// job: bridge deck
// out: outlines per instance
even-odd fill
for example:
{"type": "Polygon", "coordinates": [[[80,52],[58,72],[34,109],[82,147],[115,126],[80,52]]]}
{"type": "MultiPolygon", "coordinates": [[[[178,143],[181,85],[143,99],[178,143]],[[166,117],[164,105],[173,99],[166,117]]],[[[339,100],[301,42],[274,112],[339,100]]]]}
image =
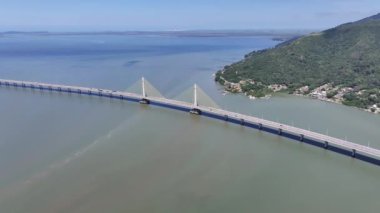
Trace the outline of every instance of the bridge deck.
{"type": "MultiPolygon", "coordinates": [[[[213,115],[225,117],[227,119],[233,119],[241,122],[242,124],[247,123],[256,125],[262,127],[269,128],[276,131],[280,134],[287,133],[294,135],[299,136],[301,140],[308,138],[319,141],[327,145],[333,145],[351,151],[353,155],[360,153],[378,158],[380,158],[380,150],[348,141],[318,133],[295,127],[259,118],[229,111],[210,107],[198,106],[197,108],[203,112],[206,112],[213,115]]],[[[20,81],[0,79],[0,85],[19,87],[54,91],[92,95],[104,96],[114,98],[127,99],[137,101],[143,99],[143,96],[138,94],[119,91],[114,91],[106,89],[91,88],[87,87],[72,86],[53,84],[34,82],[20,81]]],[[[170,99],[154,97],[149,97],[148,99],[153,102],[160,104],[172,106],[190,110],[195,107],[192,104],[185,102],[170,99]]]]}

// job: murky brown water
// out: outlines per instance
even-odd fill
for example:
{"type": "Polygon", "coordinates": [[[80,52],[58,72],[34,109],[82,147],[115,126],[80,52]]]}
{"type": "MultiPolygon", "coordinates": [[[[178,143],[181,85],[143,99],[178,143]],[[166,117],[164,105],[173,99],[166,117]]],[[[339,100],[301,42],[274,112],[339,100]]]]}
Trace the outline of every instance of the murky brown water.
{"type": "MultiPolygon", "coordinates": [[[[60,94],[26,90],[0,88],[0,212],[10,213],[91,212],[261,212],[361,212],[376,213],[379,209],[380,171],[378,167],[324,150],[239,126],[169,110],[102,98],[60,94]]],[[[268,100],[251,101],[242,96],[222,95],[212,80],[211,74],[219,67],[243,56],[249,50],[239,46],[238,38],[223,38],[223,40],[212,40],[217,47],[234,40],[236,48],[212,50],[198,50],[169,53],[142,56],[131,53],[122,55],[40,56],[31,57],[21,56],[0,59],[1,78],[34,80],[125,89],[143,74],[168,97],[175,97],[196,82],[222,107],[303,127],[380,148],[380,117],[351,108],[293,96],[278,96],[268,100]],[[132,66],[124,66],[125,61],[140,60],[132,66]]],[[[251,39],[249,48],[271,46],[270,39],[251,39]]],[[[191,38],[172,42],[203,46],[210,42],[191,38]]],[[[150,38],[153,47],[161,38],[150,38]]],[[[72,38],[61,38],[63,42],[70,42],[72,38]]],[[[163,40],[172,48],[171,40],[163,40]]],[[[114,38],[105,38],[107,42],[112,42],[114,38]]],[[[125,42],[136,42],[131,38],[125,42]]]]}

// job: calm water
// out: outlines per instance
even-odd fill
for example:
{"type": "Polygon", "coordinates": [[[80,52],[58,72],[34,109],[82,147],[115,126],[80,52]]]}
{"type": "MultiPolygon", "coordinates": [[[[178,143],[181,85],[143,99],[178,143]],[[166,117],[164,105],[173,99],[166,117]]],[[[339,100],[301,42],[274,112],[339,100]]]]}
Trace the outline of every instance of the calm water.
{"type": "MultiPolygon", "coordinates": [[[[376,213],[380,211],[380,168],[363,162],[279,137],[234,125],[169,110],[108,99],[7,88],[1,87],[0,92],[0,207],[1,213],[104,212],[280,212],[288,213],[301,212],[361,212],[376,213]]],[[[0,37],[0,78],[49,82],[126,90],[143,75],[167,97],[176,99],[194,83],[198,83],[221,107],[302,127],[375,147],[380,148],[380,116],[371,114],[355,109],[314,100],[284,95],[280,95],[268,100],[251,100],[239,95],[223,95],[220,87],[214,83],[212,74],[225,65],[238,60],[250,51],[272,46],[276,43],[265,37],[241,38],[136,37],[132,36],[66,36],[42,37],[20,36],[0,37]]]]}

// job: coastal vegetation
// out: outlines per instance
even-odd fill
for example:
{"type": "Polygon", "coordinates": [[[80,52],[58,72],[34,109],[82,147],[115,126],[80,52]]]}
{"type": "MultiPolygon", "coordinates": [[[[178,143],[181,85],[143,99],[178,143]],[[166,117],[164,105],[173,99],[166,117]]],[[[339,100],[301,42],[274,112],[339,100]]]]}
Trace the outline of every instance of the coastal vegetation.
{"type": "Polygon", "coordinates": [[[225,86],[226,90],[233,92],[241,92],[250,96],[261,97],[274,92],[285,91],[293,94],[306,95],[325,100],[362,108],[375,112],[380,112],[380,14],[355,22],[349,23],[318,33],[314,33],[286,41],[270,49],[255,51],[247,54],[243,60],[225,67],[216,73],[215,80],[225,86]]]}

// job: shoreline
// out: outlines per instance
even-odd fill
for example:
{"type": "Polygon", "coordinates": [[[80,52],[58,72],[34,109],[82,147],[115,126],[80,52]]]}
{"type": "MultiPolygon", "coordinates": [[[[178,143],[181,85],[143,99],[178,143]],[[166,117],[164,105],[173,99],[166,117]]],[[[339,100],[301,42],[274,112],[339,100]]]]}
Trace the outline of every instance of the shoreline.
{"type": "Polygon", "coordinates": [[[360,95],[368,91],[364,89],[358,91],[354,91],[354,88],[349,87],[345,87],[341,85],[333,86],[333,83],[327,83],[313,89],[309,88],[308,84],[294,90],[290,89],[287,85],[281,84],[277,84],[265,85],[252,79],[247,79],[241,80],[237,83],[232,82],[225,79],[222,75],[224,71],[218,72],[213,74],[214,79],[217,83],[223,87],[224,93],[241,94],[247,97],[252,100],[259,99],[269,99],[273,94],[278,93],[287,93],[291,95],[306,97],[323,101],[337,104],[359,109],[363,111],[369,112],[373,114],[380,114],[380,102],[372,105],[367,105],[366,108],[348,104],[343,103],[351,103],[346,99],[345,95],[353,93],[360,95]]]}
{"type": "Polygon", "coordinates": [[[255,97],[247,94],[243,92],[232,92],[225,88],[225,86],[218,83],[219,85],[223,87],[222,94],[223,95],[234,95],[238,94],[244,96],[249,99],[251,100],[255,100],[259,99],[263,100],[267,100],[273,97],[273,95],[278,94],[285,94],[287,95],[299,97],[326,102],[328,103],[340,105],[366,112],[377,115],[380,115],[380,111],[378,110],[374,112],[369,109],[360,108],[360,107],[346,105],[339,101],[325,98],[322,98],[314,97],[309,94],[308,95],[292,93],[288,93],[279,91],[268,94],[262,97],[255,97]]]}

